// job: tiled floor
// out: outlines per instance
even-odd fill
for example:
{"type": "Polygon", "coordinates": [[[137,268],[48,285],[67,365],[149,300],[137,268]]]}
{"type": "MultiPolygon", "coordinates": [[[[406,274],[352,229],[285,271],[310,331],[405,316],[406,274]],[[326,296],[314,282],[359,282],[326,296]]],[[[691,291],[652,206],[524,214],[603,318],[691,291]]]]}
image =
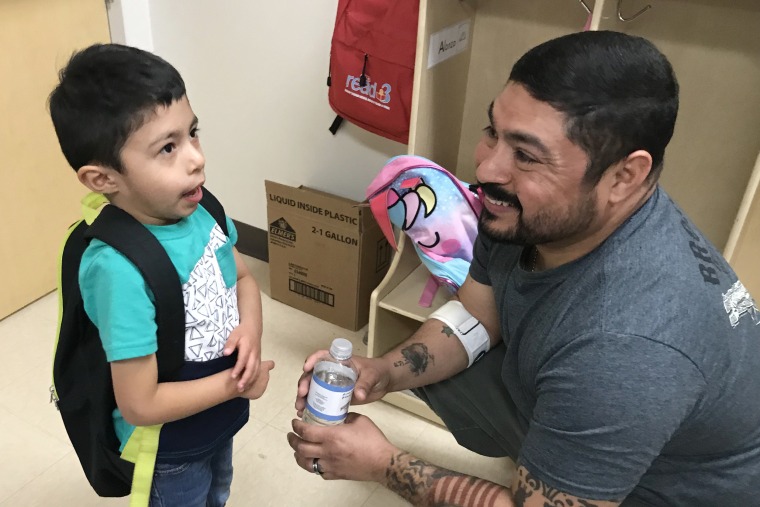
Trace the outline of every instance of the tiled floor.
{"type": "MultiPolygon", "coordinates": [[[[333,507],[394,507],[409,504],[376,484],[344,481],[325,481],[301,469],[296,465],[285,437],[295,413],[293,406],[296,384],[305,357],[314,350],[328,346],[333,337],[344,336],[353,341],[357,355],[367,352],[362,339],[367,329],[351,333],[270,299],[268,284],[268,264],[252,259],[246,260],[262,289],[264,322],[263,357],[277,362],[267,391],[261,399],[253,402],[250,421],[235,439],[235,475],[229,507],[329,505],[333,507]]],[[[127,499],[100,499],[90,490],[55,409],[48,402],[48,389],[51,382],[51,356],[57,318],[57,295],[51,294],[0,322],[0,340],[5,356],[0,373],[0,507],[67,506],[127,506],[127,499]]],[[[510,482],[513,466],[509,460],[480,457],[460,447],[446,430],[388,404],[379,402],[353,409],[370,416],[394,443],[419,457],[455,470],[480,476],[502,484],[510,482]]]]}

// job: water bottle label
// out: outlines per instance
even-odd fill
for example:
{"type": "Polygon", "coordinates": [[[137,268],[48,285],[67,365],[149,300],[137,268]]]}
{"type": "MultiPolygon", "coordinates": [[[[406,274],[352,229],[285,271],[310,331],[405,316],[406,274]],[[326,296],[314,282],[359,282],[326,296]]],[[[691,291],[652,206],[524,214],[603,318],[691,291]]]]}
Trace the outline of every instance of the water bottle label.
{"type": "Polygon", "coordinates": [[[343,376],[343,378],[350,381],[350,385],[335,385],[327,383],[319,377],[321,372],[316,369],[311,381],[309,392],[307,398],[307,407],[310,412],[321,419],[328,421],[340,421],[344,419],[348,411],[354,387],[355,375],[351,370],[346,368],[347,371],[350,375],[343,376]]]}

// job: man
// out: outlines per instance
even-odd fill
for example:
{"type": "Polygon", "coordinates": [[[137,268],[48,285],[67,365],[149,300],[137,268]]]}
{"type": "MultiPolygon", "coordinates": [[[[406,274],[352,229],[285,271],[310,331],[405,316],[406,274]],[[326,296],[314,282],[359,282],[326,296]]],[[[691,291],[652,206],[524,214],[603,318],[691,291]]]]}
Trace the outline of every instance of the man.
{"type": "MultiPolygon", "coordinates": [[[[334,478],[378,481],[416,505],[509,506],[760,506],[760,323],[755,303],[725,261],[657,184],[678,110],[678,86],[668,60],[647,40],[615,32],[584,32],[561,37],[530,50],[514,66],[506,86],[490,106],[488,125],[475,153],[484,206],[470,274],[455,300],[444,305],[409,339],[381,358],[357,360],[361,372],[353,398],[357,404],[373,401],[392,391],[414,388],[443,419],[460,444],[483,454],[513,457],[518,466],[511,489],[425,463],[391,445],[367,417],[352,415],[341,428],[318,428],[295,421],[289,439],[300,467],[334,478]],[[475,364],[480,353],[491,346],[491,351],[475,364]]],[[[306,360],[295,406],[301,412],[315,355],[306,360]]]]}

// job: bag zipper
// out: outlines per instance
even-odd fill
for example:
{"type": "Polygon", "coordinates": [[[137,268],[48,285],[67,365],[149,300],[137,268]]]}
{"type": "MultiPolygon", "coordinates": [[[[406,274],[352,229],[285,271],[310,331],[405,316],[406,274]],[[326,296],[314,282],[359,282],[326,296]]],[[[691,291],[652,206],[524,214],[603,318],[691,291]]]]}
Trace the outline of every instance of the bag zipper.
{"type": "Polygon", "coordinates": [[[49,403],[53,403],[56,409],[56,410],[60,411],[59,404],[58,405],[59,399],[59,398],[55,389],[55,386],[51,384],[50,389],[49,387],[50,394],[50,398],[49,403]]]}
{"type": "Polygon", "coordinates": [[[360,77],[359,86],[362,87],[366,86],[367,82],[366,75],[366,70],[368,59],[368,55],[366,52],[364,55],[364,61],[361,75],[360,77]]]}

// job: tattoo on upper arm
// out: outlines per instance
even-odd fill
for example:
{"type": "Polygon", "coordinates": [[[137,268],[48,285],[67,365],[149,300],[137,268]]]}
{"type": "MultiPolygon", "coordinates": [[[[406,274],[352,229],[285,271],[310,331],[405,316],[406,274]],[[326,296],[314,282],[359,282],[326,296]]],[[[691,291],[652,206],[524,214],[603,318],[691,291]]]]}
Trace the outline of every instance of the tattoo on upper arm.
{"type": "Polygon", "coordinates": [[[416,376],[422,373],[424,373],[430,363],[434,363],[434,356],[428,352],[427,346],[421,343],[415,343],[401,350],[404,359],[393,363],[394,367],[404,366],[408,364],[411,372],[416,376]]]}
{"type": "Polygon", "coordinates": [[[548,500],[545,504],[553,507],[602,507],[603,504],[577,498],[566,494],[556,489],[549,486],[542,481],[536,478],[521,465],[518,469],[519,482],[514,497],[514,502],[517,507],[524,507],[526,501],[536,493],[542,496],[548,500]]]}
{"type": "Polygon", "coordinates": [[[387,484],[390,489],[415,505],[426,505],[436,507],[453,507],[457,506],[480,507],[493,507],[499,494],[504,488],[488,481],[434,466],[416,458],[405,452],[400,452],[391,458],[389,466],[386,471],[387,484]]]}
{"type": "Polygon", "coordinates": [[[448,325],[444,325],[441,332],[447,336],[447,337],[456,336],[455,332],[448,325]]]}

